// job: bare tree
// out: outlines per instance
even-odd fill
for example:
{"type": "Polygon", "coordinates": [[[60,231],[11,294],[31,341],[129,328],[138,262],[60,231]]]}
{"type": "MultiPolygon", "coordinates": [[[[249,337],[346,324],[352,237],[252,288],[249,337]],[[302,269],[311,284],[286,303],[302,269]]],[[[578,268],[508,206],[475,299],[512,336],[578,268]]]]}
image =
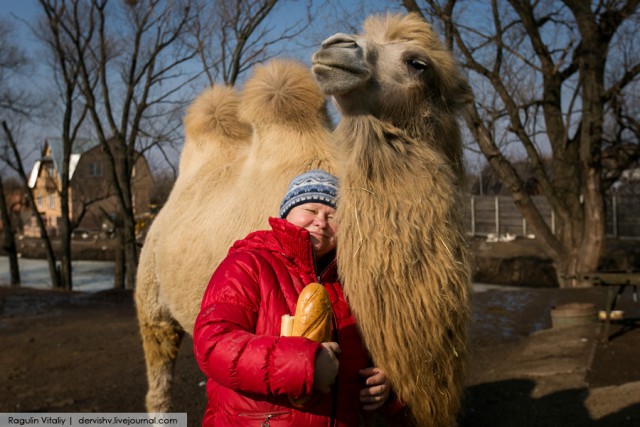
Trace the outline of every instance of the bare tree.
{"type": "Polygon", "coordinates": [[[543,244],[546,254],[554,260],[559,284],[564,287],[586,286],[582,275],[597,269],[605,237],[605,190],[640,156],[637,99],[640,64],[637,28],[639,16],[638,0],[603,0],[592,2],[580,0],[545,1],[527,0],[493,0],[489,2],[446,0],[425,0],[421,6],[415,0],[402,0],[406,10],[423,14],[441,25],[451,46],[458,51],[475,90],[476,101],[469,111],[467,124],[482,152],[511,194],[514,201],[543,244]],[[555,234],[537,209],[509,158],[514,148],[526,153],[537,184],[555,212],[556,227],[555,234]],[[551,154],[551,168],[544,168],[544,154],[551,154]],[[497,144],[502,139],[510,144],[497,144]]]}
{"type": "Polygon", "coordinates": [[[126,288],[134,288],[138,255],[136,239],[132,189],[132,171],[140,152],[165,139],[165,134],[157,135],[158,123],[174,114],[183,106],[178,93],[189,81],[188,74],[183,68],[197,53],[182,42],[194,19],[195,11],[189,0],[177,0],[169,1],[149,0],[120,2],[111,0],[72,1],[41,0],[41,5],[59,20],[59,28],[65,35],[78,67],[81,93],[93,123],[96,136],[109,160],[109,171],[117,199],[123,234],[126,265],[126,288]]]}
{"type": "Polygon", "coordinates": [[[198,17],[192,30],[204,72],[210,84],[220,81],[233,86],[240,76],[256,64],[283,53],[287,44],[297,39],[309,26],[312,20],[311,1],[307,0],[304,8],[305,12],[302,20],[287,23],[282,27],[278,27],[270,18],[275,15],[276,9],[302,3],[289,0],[222,0],[214,2],[206,2],[200,6],[198,17]]]}
{"type": "Polygon", "coordinates": [[[10,77],[23,70],[28,61],[26,55],[19,47],[15,40],[15,30],[11,22],[5,19],[0,19],[0,109],[3,113],[10,112],[17,114],[26,115],[30,105],[24,93],[11,84],[10,77]]]}
{"type": "MultiPolygon", "coordinates": [[[[3,121],[7,121],[7,115],[26,115],[30,107],[23,93],[21,93],[11,84],[10,77],[22,71],[27,62],[26,56],[19,48],[15,42],[14,28],[8,20],[1,19],[0,24],[0,77],[0,112],[3,117],[3,121]]],[[[20,285],[20,276],[13,222],[11,218],[11,209],[5,197],[4,179],[0,176],[0,211],[4,228],[4,246],[9,258],[10,263],[11,285],[20,285]]],[[[2,156],[3,160],[9,158],[8,149],[2,156]]],[[[7,150],[9,145],[4,145],[7,150]]]]}
{"type": "MultiPolygon", "coordinates": [[[[65,23],[65,14],[83,15],[87,9],[80,5],[72,5],[72,9],[67,9],[64,2],[53,0],[40,0],[45,17],[46,25],[39,27],[36,31],[42,41],[47,47],[52,56],[51,68],[59,94],[60,104],[62,112],[59,128],[62,152],[62,162],[57,167],[59,171],[60,185],[58,191],[61,209],[60,238],[61,250],[60,256],[61,272],[61,284],[64,289],[69,290],[73,289],[71,263],[72,259],[71,246],[71,237],[73,229],[77,227],[79,221],[72,225],[69,200],[70,190],[70,163],[74,144],[78,138],[78,134],[85,120],[87,113],[86,105],[80,102],[80,66],[77,60],[77,53],[73,48],[74,41],[63,27],[65,23]]],[[[79,54],[85,54],[90,43],[86,40],[78,43],[79,54]]],[[[95,79],[90,83],[91,87],[95,87],[96,83],[95,79]]]]}

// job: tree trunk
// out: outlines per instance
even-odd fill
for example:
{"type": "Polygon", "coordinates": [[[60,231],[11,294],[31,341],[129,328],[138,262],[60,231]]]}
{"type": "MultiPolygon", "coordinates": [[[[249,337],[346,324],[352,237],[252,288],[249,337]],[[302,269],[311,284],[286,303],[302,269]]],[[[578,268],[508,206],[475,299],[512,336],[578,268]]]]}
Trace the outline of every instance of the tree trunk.
{"type": "Polygon", "coordinates": [[[603,194],[601,187],[601,171],[598,169],[590,168],[587,174],[586,183],[584,187],[584,205],[585,215],[580,245],[576,262],[576,280],[571,287],[590,287],[593,283],[582,278],[588,273],[595,272],[598,268],[604,245],[605,231],[605,206],[603,194]]]}
{"type": "Polygon", "coordinates": [[[19,286],[21,281],[20,276],[15,237],[9,210],[5,195],[2,178],[0,175],[0,208],[1,216],[4,227],[4,248],[8,255],[10,264],[10,272],[11,278],[10,284],[13,286],[19,286]]]}
{"type": "Polygon", "coordinates": [[[57,289],[62,288],[60,273],[52,243],[46,229],[46,226],[34,203],[34,209],[37,222],[41,231],[41,238],[44,244],[47,257],[49,272],[52,284],[52,288],[57,289]]]}
{"type": "Polygon", "coordinates": [[[124,290],[126,281],[125,279],[126,265],[125,261],[126,257],[124,243],[123,222],[119,213],[115,219],[115,240],[116,238],[115,253],[114,278],[114,289],[124,290]]]}
{"type": "Polygon", "coordinates": [[[114,274],[114,289],[125,290],[125,273],[126,269],[125,262],[125,254],[122,235],[122,231],[118,229],[116,237],[115,257],[114,274]]]}
{"type": "Polygon", "coordinates": [[[63,211],[62,216],[62,223],[60,229],[61,255],[60,263],[61,261],[61,287],[69,291],[73,290],[72,275],[72,269],[71,234],[68,216],[67,217],[63,211]]]}
{"type": "Polygon", "coordinates": [[[69,202],[69,166],[71,145],[67,138],[67,142],[65,142],[63,164],[61,174],[61,189],[60,193],[61,213],[60,235],[61,249],[61,286],[66,290],[70,291],[73,289],[72,276],[72,260],[71,237],[71,230],[69,202]]]}
{"type": "Polygon", "coordinates": [[[135,288],[138,259],[138,250],[135,233],[135,220],[133,212],[129,210],[124,217],[124,243],[126,262],[126,288],[131,290],[135,288]]]}
{"type": "MultiPolygon", "coordinates": [[[[568,195],[565,197],[565,203],[557,207],[563,210],[559,215],[556,211],[556,225],[555,233],[561,245],[562,249],[557,257],[554,257],[557,278],[560,288],[590,287],[593,283],[582,279],[586,274],[596,271],[598,267],[604,243],[605,232],[604,199],[599,186],[601,182],[598,177],[600,173],[597,168],[591,167],[589,172],[582,174],[585,184],[580,195],[573,202],[573,197],[568,195]]],[[[567,195],[570,189],[558,186],[567,195]]]]}
{"type": "Polygon", "coordinates": [[[604,244],[605,228],[605,208],[602,178],[602,147],[604,136],[604,102],[605,60],[603,54],[608,51],[610,38],[608,25],[606,21],[600,27],[596,25],[590,13],[586,12],[584,5],[578,6],[571,4],[569,6],[575,14],[582,38],[584,48],[580,48],[580,57],[578,61],[580,83],[582,87],[583,110],[579,136],[580,140],[579,154],[582,185],[584,220],[580,250],[577,266],[578,279],[575,286],[589,286],[580,276],[596,270],[604,244]]]}
{"type": "Polygon", "coordinates": [[[118,198],[120,202],[119,208],[121,216],[121,226],[124,249],[125,265],[125,278],[126,276],[125,288],[131,290],[135,288],[138,259],[138,250],[136,242],[135,223],[135,218],[133,202],[131,175],[132,168],[135,163],[135,152],[125,145],[119,153],[118,162],[116,169],[120,185],[121,193],[118,198]]]}

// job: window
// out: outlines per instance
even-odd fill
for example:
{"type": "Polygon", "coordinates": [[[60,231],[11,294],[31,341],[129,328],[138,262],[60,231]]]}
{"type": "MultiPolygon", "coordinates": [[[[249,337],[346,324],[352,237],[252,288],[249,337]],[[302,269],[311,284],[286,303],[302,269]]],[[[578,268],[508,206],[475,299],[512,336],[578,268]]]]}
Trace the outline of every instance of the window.
{"type": "Polygon", "coordinates": [[[37,198],[37,202],[38,208],[42,208],[44,203],[43,201],[43,197],[42,195],[38,195],[37,198]]]}
{"type": "Polygon", "coordinates": [[[89,174],[90,172],[90,176],[97,177],[101,177],[103,174],[103,170],[102,163],[98,161],[94,162],[93,162],[89,164],[90,169],[89,174]]]}
{"type": "Polygon", "coordinates": [[[55,195],[54,193],[50,193],[49,196],[49,207],[50,209],[54,209],[55,207],[55,195]]]}

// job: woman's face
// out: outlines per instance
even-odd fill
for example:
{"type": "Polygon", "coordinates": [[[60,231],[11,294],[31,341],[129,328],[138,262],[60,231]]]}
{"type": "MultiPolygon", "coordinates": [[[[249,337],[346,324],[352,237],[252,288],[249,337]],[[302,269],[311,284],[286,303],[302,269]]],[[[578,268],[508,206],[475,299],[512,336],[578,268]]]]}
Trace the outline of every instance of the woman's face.
{"type": "Polygon", "coordinates": [[[335,234],[337,227],[335,220],[335,209],[329,206],[319,203],[306,203],[295,207],[286,215],[286,220],[291,223],[307,230],[310,234],[314,253],[318,258],[323,256],[336,248],[335,234]]]}

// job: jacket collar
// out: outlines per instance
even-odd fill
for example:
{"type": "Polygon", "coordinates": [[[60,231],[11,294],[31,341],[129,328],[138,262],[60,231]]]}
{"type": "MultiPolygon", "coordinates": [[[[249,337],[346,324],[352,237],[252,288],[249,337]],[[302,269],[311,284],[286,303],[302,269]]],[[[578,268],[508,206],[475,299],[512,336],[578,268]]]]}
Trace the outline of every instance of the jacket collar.
{"type": "Polygon", "coordinates": [[[273,236],[265,241],[265,246],[269,249],[274,249],[278,250],[287,258],[298,264],[306,270],[314,273],[314,277],[322,273],[324,280],[335,280],[337,273],[334,251],[333,258],[323,271],[316,271],[314,257],[311,242],[310,233],[305,229],[292,224],[283,218],[269,218],[269,223],[273,231],[273,236]]]}

